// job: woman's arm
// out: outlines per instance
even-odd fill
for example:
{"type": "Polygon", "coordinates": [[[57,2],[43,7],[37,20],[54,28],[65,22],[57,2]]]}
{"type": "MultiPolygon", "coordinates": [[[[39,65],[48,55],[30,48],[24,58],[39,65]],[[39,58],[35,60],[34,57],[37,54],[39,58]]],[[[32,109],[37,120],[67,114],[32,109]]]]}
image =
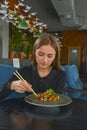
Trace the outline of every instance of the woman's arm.
{"type": "Polygon", "coordinates": [[[56,93],[64,93],[64,90],[66,82],[66,75],[65,71],[60,71],[57,77],[56,78],[56,88],[55,89],[56,93]]]}
{"type": "Polygon", "coordinates": [[[29,67],[24,67],[20,69],[18,71],[24,78],[25,76],[25,82],[18,80],[18,78],[13,74],[6,83],[3,84],[0,88],[1,88],[0,91],[0,101],[7,97],[8,96],[14,91],[18,92],[18,93],[33,92],[32,85],[28,82],[26,80],[27,76],[29,80],[30,75],[27,75],[29,74],[27,73],[32,74],[28,72],[32,69],[29,67]]]}

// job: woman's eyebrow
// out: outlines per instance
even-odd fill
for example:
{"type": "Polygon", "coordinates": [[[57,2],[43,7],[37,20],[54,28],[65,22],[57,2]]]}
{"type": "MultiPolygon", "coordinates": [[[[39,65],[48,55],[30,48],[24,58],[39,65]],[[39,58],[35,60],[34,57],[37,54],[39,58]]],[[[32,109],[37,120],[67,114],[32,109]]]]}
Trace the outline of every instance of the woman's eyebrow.
{"type": "Polygon", "coordinates": [[[51,53],[46,54],[49,55],[54,56],[56,54],[49,52],[51,53]]]}
{"type": "Polygon", "coordinates": [[[40,51],[39,52],[39,53],[43,53],[44,55],[44,52],[40,51]]]}
{"type": "MultiPolygon", "coordinates": [[[[45,52],[39,51],[39,53],[45,54],[45,52]]],[[[54,55],[54,54],[50,52],[51,53],[46,54],[49,55],[54,55]]]]}

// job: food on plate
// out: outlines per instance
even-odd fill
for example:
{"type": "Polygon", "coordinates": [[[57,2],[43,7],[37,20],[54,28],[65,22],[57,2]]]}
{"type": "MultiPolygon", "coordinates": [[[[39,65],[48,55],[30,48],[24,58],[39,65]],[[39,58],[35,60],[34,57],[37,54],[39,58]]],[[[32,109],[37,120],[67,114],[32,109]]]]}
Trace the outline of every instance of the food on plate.
{"type": "Polygon", "coordinates": [[[53,89],[50,89],[45,92],[38,94],[36,98],[39,100],[46,101],[59,101],[60,99],[60,97],[55,93],[53,89]]]}

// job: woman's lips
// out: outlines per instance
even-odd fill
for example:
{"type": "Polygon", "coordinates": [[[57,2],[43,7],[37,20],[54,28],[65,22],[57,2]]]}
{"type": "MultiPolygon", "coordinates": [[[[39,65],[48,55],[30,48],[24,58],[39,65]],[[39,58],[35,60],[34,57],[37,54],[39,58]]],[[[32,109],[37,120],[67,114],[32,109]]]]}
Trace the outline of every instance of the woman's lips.
{"type": "Polygon", "coordinates": [[[48,64],[44,63],[39,63],[43,66],[46,66],[48,64]]]}

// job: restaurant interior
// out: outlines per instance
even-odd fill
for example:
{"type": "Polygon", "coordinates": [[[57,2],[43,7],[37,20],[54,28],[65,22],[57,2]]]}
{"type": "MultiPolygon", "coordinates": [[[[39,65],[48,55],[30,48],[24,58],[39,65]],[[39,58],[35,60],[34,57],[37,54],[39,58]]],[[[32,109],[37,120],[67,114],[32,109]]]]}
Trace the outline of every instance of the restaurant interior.
{"type": "Polygon", "coordinates": [[[40,36],[45,33],[49,33],[54,35],[57,39],[60,50],[60,61],[61,69],[66,72],[67,79],[65,89],[65,95],[64,100],[61,104],[53,105],[47,105],[31,103],[32,102],[26,103],[27,97],[26,97],[24,102],[21,98],[24,98],[24,95],[13,92],[13,94],[8,96],[4,102],[0,102],[0,130],[44,130],[74,130],[87,130],[87,121],[86,123],[87,117],[87,6],[87,0],[0,0],[0,86],[6,81],[8,80],[13,73],[15,71],[19,68],[23,67],[32,63],[32,51],[35,40],[40,36]]]}
{"type": "Polygon", "coordinates": [[[83,4],[82,0],[76,0],[78,1],[70,0],[65,0],[60,1],[54,0],[47,0],[42,2],[41,0],[35,0],[30,1],[26,0],[27,1],[9,0],[0,0],[1,4],[0,5],[0,29],[2,30],[0,33],[0,58],[4,60],[5,59],[9,59],[17,58],[22,59],[27,61],[27,59],[31,59],[33,44],[37,37],[44,33],[51,33],[55,35],[59,40],[58,43],[59,43],[61,47],[61,51],[60,60],[61,65],[69,65],[76,64],[77,67],[80,75],[80,77],[86,84],[87,76],[87,61],[86,57],[87,53],[87,30],[86,32],[87,20],[87,11],[85,7],[86,5],[86,0],[83,4]]]}

